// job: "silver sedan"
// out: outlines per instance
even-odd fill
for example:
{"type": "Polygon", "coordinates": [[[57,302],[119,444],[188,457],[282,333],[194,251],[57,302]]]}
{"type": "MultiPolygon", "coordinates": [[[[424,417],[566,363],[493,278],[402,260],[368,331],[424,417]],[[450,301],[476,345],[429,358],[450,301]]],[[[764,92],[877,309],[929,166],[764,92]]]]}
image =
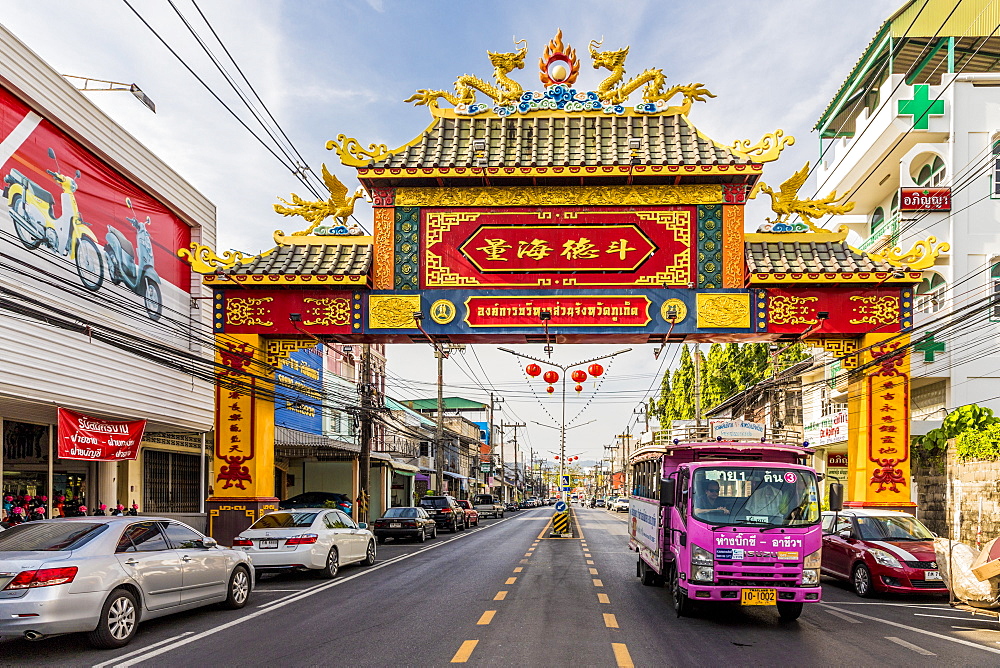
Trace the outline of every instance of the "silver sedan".
{"type": "Polygon", "coordinates": [[[32,641],[52,635],[86,631],[93,646],[105,648],[124,647],[134,636],[140,621],[218,602],[233,610],[245,606],[255,580],[253,566],[244,552],[218,546],[216,541],[179,522],[164,518],[144,517],[79,517],[53,519],[22,524],[0,533],[0,636],[20,635],[32,641]]]}

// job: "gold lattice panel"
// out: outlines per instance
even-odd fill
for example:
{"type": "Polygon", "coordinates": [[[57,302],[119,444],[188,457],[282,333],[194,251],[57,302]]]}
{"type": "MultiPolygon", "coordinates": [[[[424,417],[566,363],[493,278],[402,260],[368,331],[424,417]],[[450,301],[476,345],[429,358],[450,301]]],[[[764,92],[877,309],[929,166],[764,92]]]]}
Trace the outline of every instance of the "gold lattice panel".
{"type": "Polygon", "coordinates": [[[270,366],[277,368],[281,360],[286,359],[294,352],[317,345],[315,341],[311,339],[269,339],[267,342],[266,363],[270,366]]]}
{"type": "Polygon", "coordinates": [[[857,339],[843,339],[825,338],[823,339],[806,339],[805,344],[812,346],[822,348],[833,356],[841,359],[842,368],[847,369],[853,369],[858,367],[858,358],[856,354],[858,350],[859,346],[857,339]]]}

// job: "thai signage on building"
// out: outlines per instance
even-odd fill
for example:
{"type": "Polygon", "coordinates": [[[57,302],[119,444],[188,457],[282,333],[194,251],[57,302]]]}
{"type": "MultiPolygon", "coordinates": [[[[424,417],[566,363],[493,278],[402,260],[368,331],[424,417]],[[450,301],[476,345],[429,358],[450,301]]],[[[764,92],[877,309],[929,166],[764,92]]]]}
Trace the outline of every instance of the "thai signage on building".
{"type": "Polygon", "coordinates": [[[951,188],[900,188],[900,211],[951,211],[951,188]]]}
{"type": "Polygon", "coordinates": [[[828,477],[837,479],[842,481],[846,479],[848,474],[848,454],[845,452],[827,452],[827,460],[826,473],[828,477]]]}
{"type": "Polygon", "coordinates": [[[846,441],[848,437],[848,410],[841,410],[830,414],[805,425],[804,430],[804,438],[812,446],[823,446],[846,441]]]}
{"type": "Polygon", "coordinates": [[[146,423],[146,420],[124,421],[110,421],[85,415],[62,408],[58,408],[58,458],[65,459],[96,461],[115,461],[132,460],[136,458],[146,423]]]}
{"type": "Polygon", "coordinates": [[[723,440],[756,440],[764,438],[766,430],[765,425],[758,423],[741,420],[710,420],[711,434],[712,439],[719,438],[723,440]]]}
{"type": "Polygon", "coordinates": [[[322,345],[291,352],[288,357],[280,360],[275,375],[275,425],[289,428],[313,434],[321,434],[323,430],[323,413],[321,406],[323,399],[323,362],[322,345]]]}

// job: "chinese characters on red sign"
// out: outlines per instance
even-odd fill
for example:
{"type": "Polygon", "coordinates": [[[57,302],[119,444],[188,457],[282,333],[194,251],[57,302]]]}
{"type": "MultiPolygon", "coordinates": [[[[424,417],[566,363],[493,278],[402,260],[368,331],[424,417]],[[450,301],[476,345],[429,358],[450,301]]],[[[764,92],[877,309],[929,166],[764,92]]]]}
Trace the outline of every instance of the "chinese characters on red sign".
{"type": "Polygon", "coordinates": [[[906,481],[902,470],[898,465],[909,459],[909,376],[906,370],[906,350],[898,350],[901,344],[898,340],[888,344],[872,348],[872,355],[878,365],[866,379],[869,405],[868,459],[877,465],[872,474],[870,484],[877,485],[876,494],[884,491],[899,492],[899,486],[906,486],[906,481]]]}
{"type": "Polygon", "coordinates": [[[255,378],[242,370],[252,361],[252,348],[246,343],[237,344],[225,342],[226,350],[220,353],[223,367],[217,376],[216,403],[216,460],[227,462],[220,468],[215,480],[222,483],[222,490],[234,487],[246,491],[245,483],[253,483],[252,476],[245,463],[254,458],[254,400],[255,378]]]}

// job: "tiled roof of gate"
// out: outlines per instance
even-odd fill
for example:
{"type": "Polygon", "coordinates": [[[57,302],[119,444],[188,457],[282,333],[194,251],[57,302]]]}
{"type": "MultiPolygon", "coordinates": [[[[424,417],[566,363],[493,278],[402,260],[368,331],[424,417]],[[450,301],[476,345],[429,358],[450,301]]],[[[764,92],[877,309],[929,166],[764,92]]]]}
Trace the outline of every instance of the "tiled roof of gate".
{"type": "Polygon", "coordinates": [[[248,263],[235,265],[228,273],[241,275],[281,274],[306,275],[367,275],[372,262],[373,250],[371,244],[296,244],[279,246],[269,254],[255,257],[248,263]]]}
{"type": "Polygon", "coordinates": [[[887,272],[896,269],[885,262],[876,262],[866,255],[856,253],[844,242],[746,242],[746,256],[749,273],[834,273],[887,272]]]}
{"type": "Polygon", "coordinates": [[[416,142],[400,151],[368,166],[373,168],[563,166],[626,165],[677,165],[748,164],[752,162],[700,134],[682,114],[669,115],[631,116],[581,115],[510,117],[442,117],[416,142]],[[485,151],[475,145],[474,140],[485,140],[485,151]],[[629,141],[639,139],[639,148],[633,151],[629,141]]]}

